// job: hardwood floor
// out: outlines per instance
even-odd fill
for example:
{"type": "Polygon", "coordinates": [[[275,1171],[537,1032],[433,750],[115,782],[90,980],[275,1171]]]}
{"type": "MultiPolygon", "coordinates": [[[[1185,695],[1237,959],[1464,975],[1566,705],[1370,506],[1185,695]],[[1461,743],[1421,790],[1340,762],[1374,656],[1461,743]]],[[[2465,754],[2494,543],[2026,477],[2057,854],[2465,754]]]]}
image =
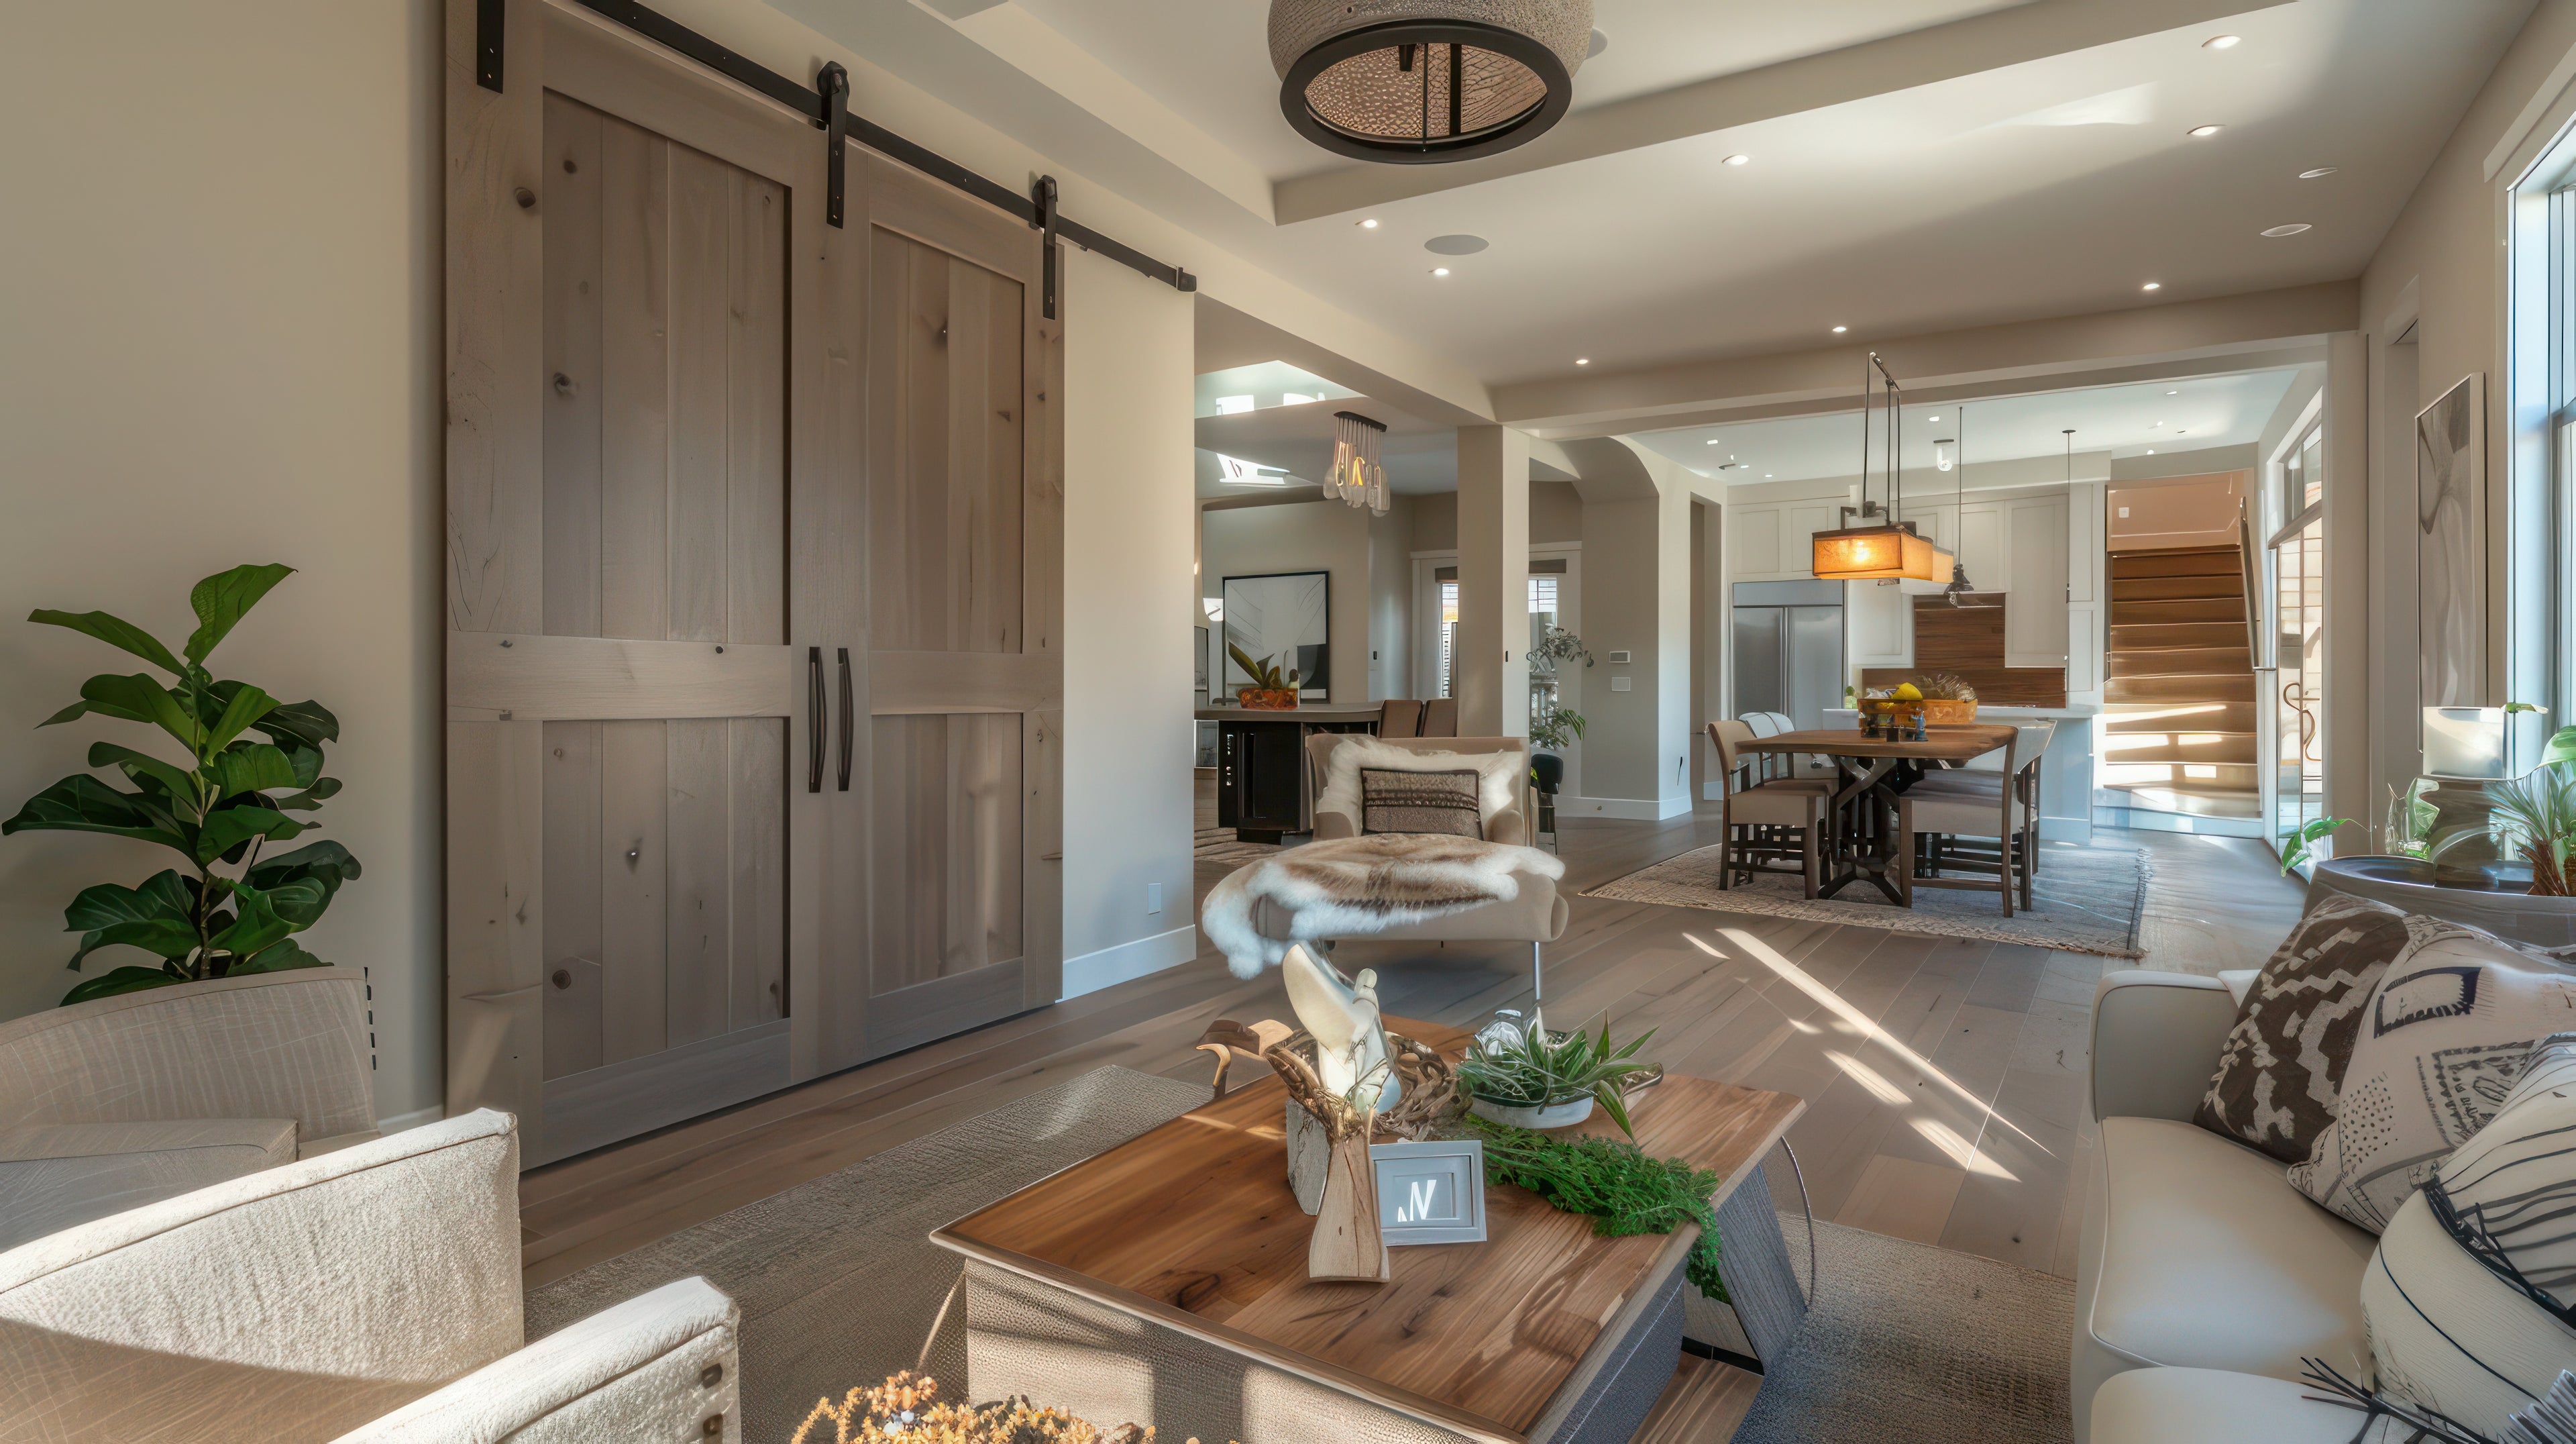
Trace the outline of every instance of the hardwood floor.
{"type": "MultiPolygon", "coordinates": [[[[1656,1028],[1649,1052],[1673,1070],[1799,1094],[1811,1105],[1790,1136],[1815,1216],[2071,1277],[2089,1138],[2082,1104],[2093,988],[2106,971],[2137,966],[2200,972],[2259,965],[2296,916],[2301,895],[2256,841],[2150,833],[2104,833],[2093,846],[2143,848],[2150,864],[2141,964],[2046,949],[1579,897],[1582,890],[1716,839],[1711,815],[1653,823],[1566,821],[1561,840],[1574,916],[1565,939],[1546,950],[1547,1014],[1561,1027],[1607,1013],[1618,1036],[1656,1028]]],[[[1199,1080],[1208,1066],[1192,1045],[1210,1020],[1287,1015],[1275,976],[1238,982],[1205,946],[1195,961],[524,1175],[524,1281],[538,1285],[1104,1063],[1199,1080]]],[[[1525,948],[1352,943],[1336,952],[1344,968],[1375,967],[1388,1012],[1462,1025],[1531,1001],[1525,948]]],[[[1648,1431],[1656,1439],[1724,1440],[1742,1414],[1741,1383],[1713,1372],[1666,1412],[1690,1427],[1648,1431]]],[[[1779,1205],[1798,1210],[1797,1170],[1767,1170],[1779,1205]]],[[[1201,863],[1201,893],[1231,866],[1201,863]]]]}

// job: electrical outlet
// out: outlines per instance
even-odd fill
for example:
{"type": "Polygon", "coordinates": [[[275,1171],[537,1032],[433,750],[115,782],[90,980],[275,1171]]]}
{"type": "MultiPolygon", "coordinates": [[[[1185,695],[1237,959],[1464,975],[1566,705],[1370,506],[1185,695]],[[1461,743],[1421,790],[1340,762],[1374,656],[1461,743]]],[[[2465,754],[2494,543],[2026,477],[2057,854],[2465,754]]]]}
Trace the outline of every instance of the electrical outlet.
{"type": "Polygon", "coordinates": [[[1621,693],[1632,691],[1632,682],[1630,678],[1624,677],[1614,677],[1611,682],[1611,691],[1621,693]]]}
{"type": "Polygon", "coordinates": [[[2122,506],[2117,509],[2117,514],[2120,519],[2128,519],[2130,516],[2130,508],[2126,506],[2122,506]]]}
{"type": "Polygon", "coordinates": [[[1146,909],[1149,915],[1160,915],[1163,911],[1163,886],[1159,881],[1146,884],[1146,909]]]}

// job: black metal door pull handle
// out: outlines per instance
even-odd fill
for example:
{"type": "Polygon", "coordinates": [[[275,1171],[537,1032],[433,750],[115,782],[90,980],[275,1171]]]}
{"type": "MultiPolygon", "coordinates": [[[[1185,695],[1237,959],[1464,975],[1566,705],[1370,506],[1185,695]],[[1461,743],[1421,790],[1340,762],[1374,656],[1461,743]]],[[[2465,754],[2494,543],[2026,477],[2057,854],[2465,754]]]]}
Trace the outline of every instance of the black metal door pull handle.
{"type": "Polygon", "coordinates": [[[849,649],[838,648],[840,705],[838,773],[838,790],[845,792],[849,790],[853,760],[854,738],[854,702],[849,649]]]}
{"type": "Polygon", "coordinates": [[[825,703],[821,647],[809,647],[809,769],[808,792],[821,792],[824,754],[823,732],[825,703]]]}

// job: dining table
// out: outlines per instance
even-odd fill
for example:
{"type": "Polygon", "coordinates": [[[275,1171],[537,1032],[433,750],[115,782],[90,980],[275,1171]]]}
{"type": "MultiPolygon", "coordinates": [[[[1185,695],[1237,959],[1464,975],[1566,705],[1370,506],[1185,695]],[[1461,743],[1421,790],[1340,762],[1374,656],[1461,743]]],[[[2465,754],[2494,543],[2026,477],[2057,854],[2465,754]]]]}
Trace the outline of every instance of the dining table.
{"type": "Polygon", "coordinates": [[[1899,851],[1897,803],[1902,794],[1932,768],[1961,766],[2012,743],[2018,730],[2012,725],[1967,723],[1923,726],[1920,736],[1874,735],[1855,728],[1820,728],[1789,731],[1740,743],[1740,750],[1787,757],[1822,757],[1834,766],[1837,776],[1833,800],[1830,874],[1819,884],[1817,896],[1830,898],[1854,882],[1866,879],[1896,905],[1910,906],[1906,892],[1893,877],[1899,851]]]}

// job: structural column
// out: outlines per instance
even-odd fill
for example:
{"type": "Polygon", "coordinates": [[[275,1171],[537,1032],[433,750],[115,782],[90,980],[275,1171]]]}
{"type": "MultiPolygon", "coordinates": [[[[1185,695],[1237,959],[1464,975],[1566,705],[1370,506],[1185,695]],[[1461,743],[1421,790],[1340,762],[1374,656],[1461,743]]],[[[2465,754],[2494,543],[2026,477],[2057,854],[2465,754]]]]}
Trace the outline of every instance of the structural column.
{"type": "Polygon", "coordinates": [[[1501,426],[1469,426],[1457,432],[1458,487],[1457,518],[1459,618],[1456,644],[1459,729],[1461,736],[1527,736],[1528,724],[1528,527],[1529,447],[1527,435],[1501,426]]]}

